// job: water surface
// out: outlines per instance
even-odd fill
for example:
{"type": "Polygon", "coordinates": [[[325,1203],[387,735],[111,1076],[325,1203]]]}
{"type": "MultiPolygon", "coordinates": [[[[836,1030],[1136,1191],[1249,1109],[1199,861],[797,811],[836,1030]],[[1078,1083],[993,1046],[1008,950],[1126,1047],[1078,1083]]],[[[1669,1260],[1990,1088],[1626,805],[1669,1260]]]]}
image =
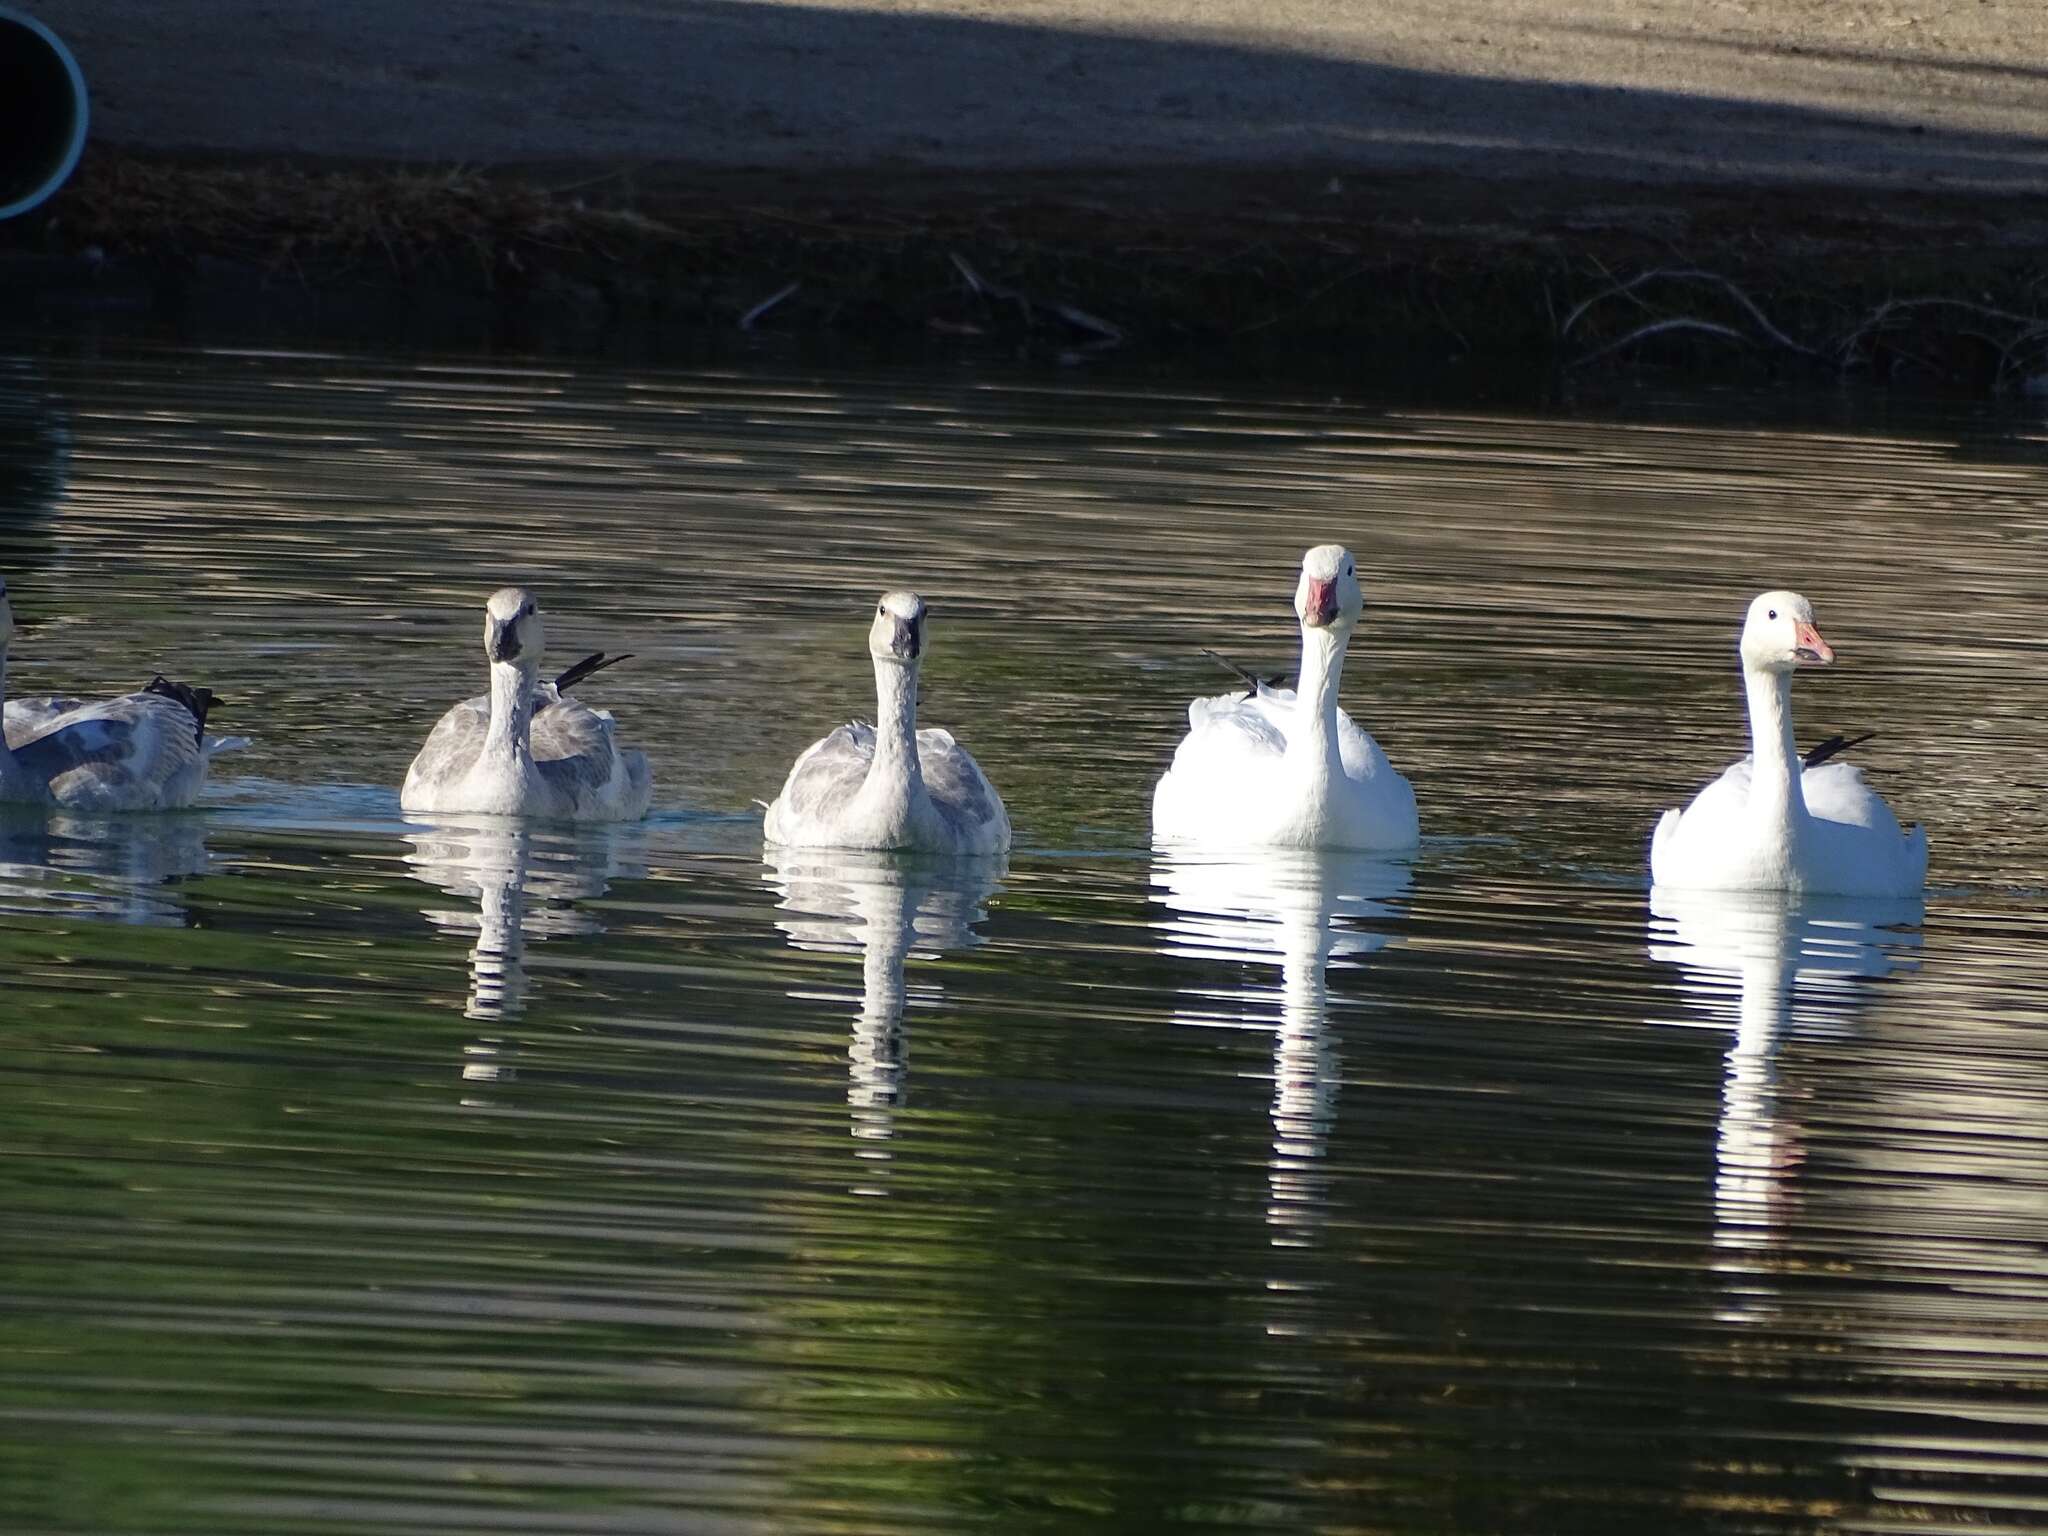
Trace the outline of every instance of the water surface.
{"type": "Polygon", "coordinates": [[[2048,471],[2033,421],[1862,402],[1735,398],[1509,414],[1036,378],[639,372],[329,355],[128,351],[24,356],[0,368],[0,560],[21,618],[8,683],[38,693],[182,674],[225,695],[221,725],[253,736],[190,817],[1,823],[0,1525],[59,1532],[1150,1530],[1874,1532],[2048,1529],[2048,1033],[2041,900],[2048,471]],[[1344,697],[1416,783],[1428,840],[1414,860],[1157,861],[1144,849],[1148,794],[1195,693],[1224,685],[1202,645],[1276,671],[1292,661],[1291,572],[1303,545],[1335,537],[1359,551],[1369,598],[1344,697]],[[1641,867],[1649,823],[1742,749],[1733,630],[1762,585],[1807,590],[1842,663],[1798,683],[1802,735],[1877,728],[1859,755],[1900,812],[1935,829],[1925,905],[1778,910],[1648,897],[1641,867]],[[437,709],[478,687],[480,598],[511,579],[538,586],[562,663],[600,646],[638,656],[589,685],[656,761],[656,813],[645,825],[584,831],[400,818],[394,786],[437,709]],[[1019,846],[995,866],[762,855],[757,809],[803,744],[871,702],[862,636],[875,591],[910,582],[933,602],[923,711],[968,742],[1008,798],[1019,846]]]}

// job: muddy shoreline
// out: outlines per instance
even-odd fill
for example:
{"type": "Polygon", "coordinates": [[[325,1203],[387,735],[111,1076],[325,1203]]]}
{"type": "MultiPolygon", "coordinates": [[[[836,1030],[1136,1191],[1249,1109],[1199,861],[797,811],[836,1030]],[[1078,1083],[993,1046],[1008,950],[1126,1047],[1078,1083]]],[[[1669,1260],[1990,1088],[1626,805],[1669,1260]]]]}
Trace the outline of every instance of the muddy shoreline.
{"type": "Polygon", "coordinates": [[[1335,166],[1014,171],[744,172],[560,162],[492,170],[224,155],[150,155],[95,149],[69,187],[34,219],[0,232],[0,260],[15,322],[60,323],[84,310],[212,330],[278,323],[297,331],[440,321],[462,336],[569,351],[723,335],[778,335],[1082,360],[1105,354],[1299,357],[1306,366],[1340,362],[1705,367],[1911,375],[1966,390],[2014,391],[2048,369],[2048,268],[2048,213],[2037,200],[1970,195],[1346,173],[1335,166]]]}

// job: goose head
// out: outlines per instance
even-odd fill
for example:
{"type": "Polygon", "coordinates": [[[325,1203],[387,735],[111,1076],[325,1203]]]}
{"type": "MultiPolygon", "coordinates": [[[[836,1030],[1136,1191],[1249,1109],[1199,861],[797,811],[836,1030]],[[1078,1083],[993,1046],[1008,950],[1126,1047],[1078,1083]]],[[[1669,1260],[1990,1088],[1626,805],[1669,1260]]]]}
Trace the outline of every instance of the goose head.
{"type": "Polygon", "coordinates": [[[1347,630],[1363,612],[1363,596],[1356,572],[1356,563],[1350,551],[1339,544],[1325,544],[1308,550],[1303,559],[1295,600],[1296,613],[1305,628],[1347,630]]]}
{"type": "Polygon", "coordinates": [[[486,655],[493,664],[508,663],[527,668],[538,668],[543,650],[543,629],[536,599],[531,592],[519,587],[506,587],[494,592],[487,601],[484,640],[486,655]]]}
{"type": "Polygon", "coordinates": [[[1740,654],[1747,669],[1787,675],[1800,666],[1828,664],[1834,660],[1834,652],[1817,629],[1811,602],[1796,592],[1780,590],[1762,594],[1751,603],[1740,641],[1740,654]]]}
{"type": "Polygon", "coordinates": [[[915,666],[921,657],[924,646],[924,624],[927,608],[922,598],[910,591],[891,591],[883,594],[879,600],[870,632],[870,654],[876,661],[915,666]]]}

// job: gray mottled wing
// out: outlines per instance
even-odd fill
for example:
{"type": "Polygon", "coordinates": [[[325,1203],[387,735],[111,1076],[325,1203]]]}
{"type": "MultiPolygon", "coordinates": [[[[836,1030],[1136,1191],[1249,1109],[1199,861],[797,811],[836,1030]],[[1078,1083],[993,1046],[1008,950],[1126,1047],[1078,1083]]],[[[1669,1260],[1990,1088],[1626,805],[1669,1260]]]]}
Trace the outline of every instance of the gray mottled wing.
{"type": "Polygon", "coordinates": [[[479,695],[452,706],[437,722],[408,769],[405,787],[407,796],[417,790],[458,780],[468,773],[482,749],[488,727],[489,696],[479,695]]]}
{"type": "Polygon", "coordinates": [[[863,786],[874,754],[875,738],[872,726],[856,721],[840,727],[808,748],[793,766],[781,797],[789,812],[802,818],[833,814],[851,800],[863,786]]]}
{"type": "Polygon", "coordinates": [[[83,701],[76,698],[11,699],[6,701],[0,726],[10,747],[41,733],[63,715],[83,707],[83,701]]]}
{"type": "Polygon", "coordinates": [[[559,793],[568,796],[578,809],[596,805],[622,766],[615,740],[613,717],[606,711],[593,709],[572,698],[562,697],[548,689],[531,725],[531,748],[535,764],[543,779],[559,793]]]}
{"type": "Polygon", "coordinates": [[[193,714],[171,698],[159,694],[137,693],[81,706],[47,721],[42,730],[20,742],[9,741],[17,761],[46,783],[59,804],[89,810],[149,809],[168,804],[187,804],[199,785],[204,759],[193,714]]]}
{"type": "Polygon", "coordinates": [[[609,712],[593,709],[577,700],[552,694],[552,689],[543,689],[541,702],[532,721],[531,746],[535,761],[556,761],[584,757],[597,758],[603,766],[600,778],[608,776],[615,751],[613,719],[609,712]]]}
{"type": "Polygon", "coordinates": [[[649,762],[644,752],[637,749],[627,749],[622,754],[628,777],[630,800],[644,808],[651,802],[652,788],[651,771],[649,762]]]}
{"type": "Polygon", "coordinates": [[[945,729],[921,729],[917,735],[920,768],[928,793],[942,816],[963,834],[998,825],[1007,828],[1007,815],[999,796],[971,755],[945,729]]]}

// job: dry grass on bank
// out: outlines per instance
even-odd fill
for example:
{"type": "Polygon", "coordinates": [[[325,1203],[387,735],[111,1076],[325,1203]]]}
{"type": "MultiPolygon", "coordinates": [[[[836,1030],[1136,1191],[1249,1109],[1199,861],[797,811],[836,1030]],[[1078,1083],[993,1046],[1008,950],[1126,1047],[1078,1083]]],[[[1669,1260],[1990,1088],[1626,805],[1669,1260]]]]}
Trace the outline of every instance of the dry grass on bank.
{"type": "Polygon", "coordinates": [[[657,173],[492,173],[473,168],[327,167],[138,156],[98,150],[53,207],[53,237],[73,251],[88,248],[188,269],[202,264],[315,288],[347,283],[453,285],[511,305],[573,300],[672,324],[1033,340],[1086,353],[1128,345],[1313,348],[1596,364],[1748,354],[1775,366],[1919,373],[1974,388],[2023,389],[2048,369],[2048,237],[2016,230],[2004,210],[1928,201],[1886,209],[1811,194],[1445,184],[1415,180],[1349,185],[1333,177],[1136,171],[1083,176],[662,179],[657,173]]]}
{"type": "Polygon", "coordinates": [[[66,238],[107,248],[187,251],[242,260],[278,271],[308,260],[327,268],[402,272],[467,253],[487,275],[508,245],[555,249],[567,255],[606,256],[616,244],[674,238],[673,233],[631,209],[596,206],[523,180],[489,177],[473,169],[305,169],[288,165],[183,163],[101,153],[87,162],[61,204],[66,238]]]}

